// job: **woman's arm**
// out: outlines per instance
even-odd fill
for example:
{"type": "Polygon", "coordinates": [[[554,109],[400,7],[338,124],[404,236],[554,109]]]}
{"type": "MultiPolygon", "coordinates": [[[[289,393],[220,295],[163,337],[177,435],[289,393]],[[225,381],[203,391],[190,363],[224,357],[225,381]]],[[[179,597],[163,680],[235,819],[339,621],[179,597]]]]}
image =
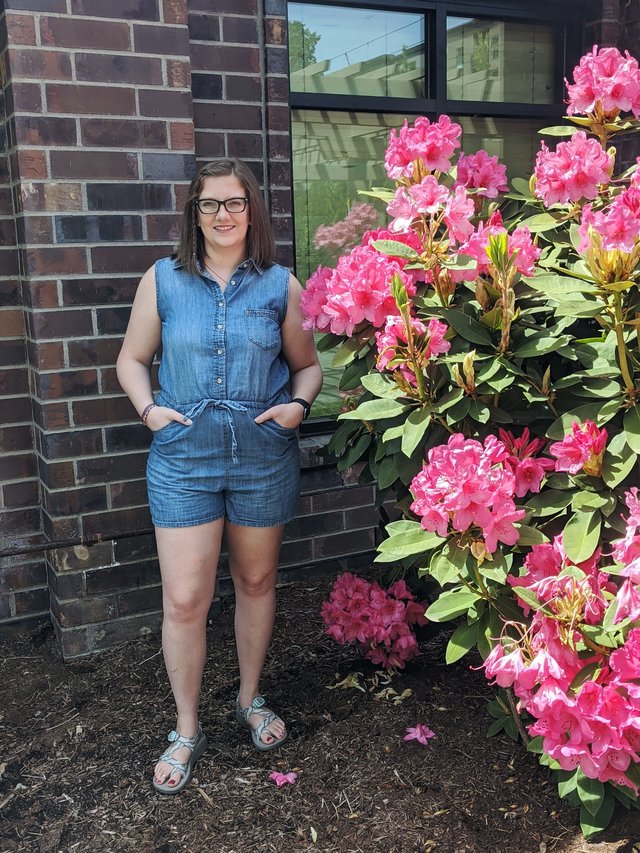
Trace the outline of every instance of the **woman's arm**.
{"type": "MultiPolygon", "coordinates": [[[[143,276],[138,286],[124,340],[117,362],[117,376],[121,386],[140,415],[154,400],[152,390],[150,370],[153,359],[161,341],[161,323],[156,304],[155,273],[153,266],[143,276]]],[[[154,406],[149,412],[145,422],[152,430],[161,428],[171,420],[179,420],[185,422],[182,415],[167,407],[154,406]]]]}
{"type": "MultiPolygon", "coordinates": [[[[292,274],[289,281],[289,296],[287,313],[281,328],[283,354],[291,372],[291,398],[299,397],[312,404],[320,390],[323,377],[314,342],[313,333],[302,328],[302,315],[300,301],[302,286],[292,274]]],[[[304,414],[303,407],[297,403],[275,405],[254,419],[258,424],[273,418],[281,425],[294,428],[302,421],[304,414]]]]}

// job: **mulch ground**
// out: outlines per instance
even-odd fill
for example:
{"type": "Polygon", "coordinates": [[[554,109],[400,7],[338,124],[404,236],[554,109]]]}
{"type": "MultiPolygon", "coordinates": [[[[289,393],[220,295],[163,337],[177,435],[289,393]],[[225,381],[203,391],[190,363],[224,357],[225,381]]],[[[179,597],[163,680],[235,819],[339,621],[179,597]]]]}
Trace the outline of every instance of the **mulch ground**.
{"type": "Polygon", "coordinates": [[[331,578],[310,585],[289,585],[280,589],[278,618],[263,685],[269,704],[285,716],[290,730],[289,741],[276,753],[257,753],[232,715],[237,686],[231,603],[208,629],[209,650],[201,717],[210,745],[187,789],[176,798],[155,794],[150,783],[153,764],[173,723],[171,695],[156,637],[141,639],[95,657],[63,664],[49,629],[0,645],[0,853],[126,851],[169,853],[286,853],[305,850],[320,853],[591,853],[633,853],[640,838],[640,813],[617,813],[613,825],[598,843],[586,845],[579,832],[576,812],[558,799],[551,775],[524,748],[505,737],[485,738],[490,719],[485,706],[492,693],[480,672],[470,669],[466,659],[451,667],[443,664],[444,635],[426,641],[420,656],[386,685],[352,648],[341,647],[324,635],[318,607],[330,588],[331,578]],[[406,726],[427,723],[437,733],[427,746],[402,740],[406,726]],[[271,770],[298,772],[296,784],[279,789],[268,779],[271,770]],[[382,693],[387,687],[412,693],[396,705],[382,693]],[[327,689],[355,673],[360,687],[327,689]]]}

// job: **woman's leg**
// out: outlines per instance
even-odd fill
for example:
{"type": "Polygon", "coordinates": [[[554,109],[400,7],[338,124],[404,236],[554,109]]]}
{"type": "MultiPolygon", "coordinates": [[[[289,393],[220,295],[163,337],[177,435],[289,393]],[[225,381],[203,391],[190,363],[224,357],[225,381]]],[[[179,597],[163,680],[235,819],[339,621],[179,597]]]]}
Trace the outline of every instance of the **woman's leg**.
{"type": "MultiPolygon", "coordinates": [[[[198,732],[198,707],[206,649],[206,619],[213,596],[224,520],[219,519],[202,525],[185,528],[156,528],[156,537],[162,580],[164,612],[162,634],[163,656],[177,708],[176,732],[188,738],[198,732]]],[[[155,780],[162,784],[169,776],[171,767],[162,761],[155,768],[155,780]]],[[[173,757],[182,763],[189,759],[190,751],[184,748],[175,752],[173,757]]],[[[180,772],[173,771],[172,778],[179,782],[180,772]]]]}
{"type": "MultiPolygon", "coordinates": [[[[240,673],[239,703],[246,708],[260,692],[259,686],[260,678],[272,632],[275,614],[275,587],[280,547],[283,530],[282,526],[264,528],[239,526],[227,522],[225,533],[229,551],[230,569],[235,588],[236,603],[235,616],[235,631],[240,673]]],[[[285,734],[285,727],[281,720],[274,720],[260,737],[267,745],[285,734]]],[[[263,718],[254,714],[248,721],[255,729],[263,718]]]]}

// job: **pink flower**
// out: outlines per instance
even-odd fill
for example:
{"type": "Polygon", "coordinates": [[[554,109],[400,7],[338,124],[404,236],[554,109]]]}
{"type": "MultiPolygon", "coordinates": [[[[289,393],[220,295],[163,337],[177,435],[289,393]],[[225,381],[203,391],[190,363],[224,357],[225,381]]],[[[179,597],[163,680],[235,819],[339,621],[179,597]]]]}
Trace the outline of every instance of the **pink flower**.
{"type": "Polygon", "coordinates": [[[281,787],[288,784],[294,784],[297,779],[297,774],[294,772],[290,772],[285,774],[275,771],[269,774],[269,779],[275,782],[277,787],[281,787]]]}
{"type": "MultiPolygon", "coordinates": [[[[467,240],[460,248],[460,252],[473,258],[478,262],[477,274],[482,274],[488,272],[491,264],[487,251],[490,237],[506,233],[500,212],[496,210],[486,222],[480,222],[475,230],[471,232],[467,240]]],[[[521,226],[508,235],[508,252],[510,257],[515,256],[515,266],[517,271],[528,277],[534,273],[534,264],[540,256],[541,251],[535,244],[532,239],[528,228],[521,226]]]]}
{"type": "Polygon", "coordinates": [[[315,248],[344,249],[360,242],[363,232],[376,225],[379,219],[379,214],[371,204],[360,202],[353,205],[345,218],[331,225],[320,225],[316,231],[314,242],[315,248]]]}
{"type": "MultiPolygon", "coordinates": [[[[404,346],[408,343],[407,330],[403,319],[398,316],[389,316],[386,320],[384,331],[376,333],[376,343],[378,351],[376,366],[379,371],[390,370],[398,370],[407,382],[415,386],[417,381],[414,371],[414,365],[409,365],[406,360],[407,352],[404,346]]],[[[443,339],[448,330],[448,326],[435,318],[431,318],[427,327],[419,320],[411,317],[411,326],[416,336],[424,336],[426,344],[419,348],[420,368],[424,368],[433,357],[448,351],[450,347],[450,342],[443,339]]]]}
{"type": "Polygon", "coordinates": [[[617,607],[614,624],[628,618],[635,622],[640,619],[640,589],[634,584],[630,578],[627,578],[618,591],[616,598],[617,607]]]}
{"type": "Polygon", "coordinates": [[[324,330],[329,326],[331,319],[324,311],[328,294],[328,287],[333,275],[333,270],[327,267],[320,266],[309,278],[305,288],[300,297],[303,316],[303,329],[324,330]]]}
{"type": "Polygon", "coordinates": [[[457,243],[461,243],[468,239],[474,231],[473,226],[470,220],[474,212],[474,204],[472,198],[468,196],[464,187],[458,185],[446,204],[444,220],[449,230],[450,235],[453,241],[457,243]]]}
{"type": "Polygon", "coordinates": [[[608,184],[610,180],[611,161],[609,156],[597,139],[587,138],[585,131],[577,131],[569,141],[559,143],[555,152],[549,150],[543,141],[536,159],[535,173],[536,181],[535,193],[548,206],[558,203],[564,204],[597,197],[600,184],[608,184]]]}
{"type": "Polygon", "coordinates": [[[389,144],[385,154],[385,166],[388,176],[394,180],[404,177],[412,178],[414,171],[414,161],[420,160],[425,171],[445,171],[449,169],[452,156],[459,143],[458,139],[461,133],[460,125],[453,123],[447,115],[441,115],[437,122],[431,123],[427,117],[419,116],[415,121],[413,127],[409,127],[406,119],[397,136],[393,128],[390,133],[389,144]]]}
{"type": "Polygon", "coordinates": [[[409,727],[406,729],[406,733],[403,739],[406,741],[415,740],[424,745],[427,745],[430,739],[437,735],[426,725],[422,724],[418,724],[414,727],[409,727]]]}
{"type": "Polygon", "coordinates": [[[474,154],[466,155],[461,152],[457,163],[457,177],[453,187],[462,186],[468,188],[482,188],[478,195],[490,198],[496,198],[498,193],[508,189],[506,177],[506,167],[498,162],[498,157],[489,155],[485,150],[481,149],[474,154]]]}
{"type": "Polygon", "coordinates": [[[555,469],[555,463],[549,459],[535,456],[545,445],[545,440],[537,438],[530,441],[530,433],[528,428],[524,429],[522,434],[517,440],[513,434],[499,427],[498,431],[500,439],[511,454],[507,461],[515,477],[516,484],[515,497],[522,497],[529,492],[538,494],[541,483],[546,471],[555,469]]]}
{"type": "Polygon", "coordinates": [[[449,194],[447,188],[438,183],[437,179],[432,175],[428,175],[418,184],[412,185],[409,189],[409,194],[413,201],[418,212],[432,215],[438,212],[442,207],[447,199],[449,194]]]}
{"type": "Polygon", "coordinates": [[[607,251],[620,251],[628,254],[634,251],[640,237],[640,188],[636,186],[631,186],[615,197],[609,207],[599,211],[593,212],[591,205],[585,205],[582,214],[579,230],[580,239],[579,248],[580,253],[588,250],[591,245],[593,231],[599,235],[601,248],[607,251]]]}
{"type": "Polygon", "coordinates": [[[599,49],[595,44],[591,52],[583,56],[573,73],[574,84],[567,83],[569,98],[568,115],[593,113],[599,103],[603,112],[610,120],[623,111],[632,111],[637,119],[640,115],[640,70],[637,61],[626,52],[624,57],[616,48],[611,47],[599,49]]]}
{"type": "Polygon", "coordinates": [[[601,472],[602,461],[607,439],[607,429],[600,430],[591,420],[587,420],[582,424],[576,421],[572,423],[571,433],[560,442],[556,442],[549,447],[549,452],[557,458],[556,471],[564,471],[575,474],[582,470],[592,476],[599,476],[601,472]]]}
{"type": "Polygon", "coordinates": [[[387,213],[393,218],[389,225],[389,230],[393,232],[401,232],[409,229],[413,220],[417,217],[419,212],[414,200],[408,194],[403,186],[396,188],[395,197],[387,205],[387,213]]]}

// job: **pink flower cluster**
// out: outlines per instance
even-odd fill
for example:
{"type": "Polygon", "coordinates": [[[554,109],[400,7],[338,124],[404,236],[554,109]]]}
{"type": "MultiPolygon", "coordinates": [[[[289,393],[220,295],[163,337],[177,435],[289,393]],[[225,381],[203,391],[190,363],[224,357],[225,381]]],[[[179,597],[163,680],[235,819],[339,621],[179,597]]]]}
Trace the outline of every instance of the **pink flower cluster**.
{"type": "Polygon", "coordinates": [[[522,497],[529,493],[539,493],[541,486],[541,482],[546,472],[555,468],[553,460],[536,455],[544,448],[546,443],[544,439],[536,438],[530,441],[530,433],[528,428],[524,429],[522,434],[518,439],[506,430],[499,428],[499,437],[510,455],[506,458],[505,463],[511,470],[515,479],[515,497],[522,497]]]}
{"type": "Polygon", "coordinates": [[[554,442],[549,448],[549,452],[556,457],[555,471],[575,474],[581,471],[592,476],[599,476],[601,472],[603,455],[606,446],[607,436],[606,428],[601,430],[589,419],[582,424],[576,421],[572,422],[571,431],[561,442],[554,442]]]}
{"type": "Polygon", "coordinates": [[[629,510],[629,515],[626,520],[626,533],[624,538],[613,543],[613,557],[617,562],[627,565],[640,558],[640,501],[637,487],[632,487],[625,495],[626,503],[629,510]]]}
{"type": "MultiPolygon", "coordinates": [[[[384,330],[376,333],[376,342],[378,353],[376,364],[377,369],[381,372],[385,370],[399,370],[402,376],[413,386],[417,385],[414,368],[407,363],[405,346],[408,342],[407,330],[403,319],[398,316],[388,316],[385,325],[384,330]]],[[[415,336],[423,336],[422,341],[416,347],[420,355],[421,368],[425,367],[429,360],[436,356],[447,352],[450,348],[450,342],[443,339],[449,326],[433,317],[427,327],[418,318],[411,318],[411,325],[415,336]]]]}
{"type": "Polygon", "coordinates": [[[426,624],[424,613],[428,604],[424,602],[418,602],[404,580],[397,581],[386,590],[376,583],[372,583],[350,573],[344,573],[335,582],[328,601],[322,602],[321,615],[327,627],[326,633],[341,644],[358,642],[367,659],[386,668],[403,668],[407,662],[418,654],[418,645],[413,626],[426,624]]]}
{"type": "Polygon", "coordinates": [[[578,202],[583,199],[591,200],[597,198],[599,185],[608,184],[611,178],[612,161],[597,139],[587,137],[585,131],[576,131],[570,141],[559,143],[555,151],[550,151],[543,141],[536,158],[535,173],[535,193],[548,206],[558,203],[578,202]]]}
{"type": "Polygon", "coordinates": [[[451,436],[447,444],[434,447],[429,451],[427,463],[411,482],[410,490],[415,499],[410,508],[421,520],[422,527],[428,531],[435,531],[444,538],[452,531],[464,532],[472,528],[480,528],[486,551],[493,554],[499,541],[510,546],[516,544],[519,534],[514,524],[525,515],[524,510],[517,510],[513,500],[516,488],[516,478],[507,460],[511,455],[503,443],[490,434],[482,444],[474,439],[466,439],[460,432],[451,436]]]}
{"type": "MultiPolygon", "coordinates": [[[[478,265],[476,270],[472,270],[470,274],[471,279],[488,272],[491,262],[487,252],[490,237],[507,233],[500,212],[495,211],[485,222],[481,222],[463,245],[459,247],[459,252],[476,260],[478,265]]],[[[512,233],[508,234],[508,252],[511,257],[515,256],[515,266],[517,271],[525,276],[533,276],[535,264],[542,252],[533,241],[529,229],[525,226],[521,226],[514,229],[512,233]]]]}
{"type": "Polygon", "coordinates": [[[425,215],[436,217],[443,211],[442,218],[449,231],[449,235],[453,243],[461,242],[469,237],[474,230],[470,220],[474,213],[473,199],[468,196],[464,187],[458,186],[452,194],[431,175],[427,175],[422,181],[407,188],[400,186],[396,189],[395,196],[388,204],[387,211],[393,218],[389,226],[390,232],[406,232],[418,217],[425,215]]]}
{"type": "Polygon", "coordinates": [[[445,171],[449,169],[455,149],[459,147],[459,138],[461,134],[461,126],[455,123],[446,115],[441,115],[437,122],[431,123],[428,118],[421,116],[416,118],[413,126],[409,127],[406,118],[397,135],[395,129],[391,129],[388,147],[385,154],[385,168],[390,179],[412,178],[414,174],[414,161],[420,160],[424,169],[428,171],[445,171]]]}
{"type": "Polygon", "coordinates": [[[568,94],[568,115],[594,113],[599,103],[602,112],[609,121],[622,112],[632,111],[636,118],[640,117],[640,68],[637,61],[626,51],[624,57],[617,48],[611,47],[599,49],[595,44],[591,52],[583,56],[573,73],[574,84],[567,82],[568,94]]]}
{"type": "MultiPolygon", "coordinates": [[[[560,535],[553,543],[534,546],[525,561],[525,575],[508,579],[512,585],[527,588],[545,609],[535,610],[529,630],[518,640],[511,638],[497,644],[484,662],[486,675],[503,687],[512,687],[523,708],[536,719],[529,727],[530,735],[543,737],[543,750],[569,772],[579,766],[587,777],[630,787],[637,793],[637,785],[625,774],[631,763],[640,761],[640,685],[636,682],[640,664],[640,628],[630,630],[623,645],[615,650],[597,646],[585,656],[581,625],[599,625],[613,595],[620,596],[608,572],[598,569],[599,553],[574,568],[566,556],[560,535]]],[[[520,602],[526,614],[530,607],[520,602]]]]}
{"type": "Polygon", "coordinates": [[[579,251],[583,252],[590,248],[591,242],[591,228],[599,234],[601,248],[609,252],[617,250],[626,253],[631,253],[636,247],[640,238],[640,186],[633,185],[618,194],[609,206],[603,210],[593,211],[591,204],[586,204],[583,209],[579,230],[580,238],[579,251]]]}
{"type": "Polygon", "coordinates": [[[490,156],[485,150],[481,149],[474,154],[466,155],[461,152],[457,162],[457,177],[453,187],[461,186],[467,188],[479,188],[478,195],[488,198],[496,198],[499,193],[508,189],[505,165],[500,164],[496,156],[490,156]]]}
{"type": "Polygon", "coordinates": [[[314,246],[318,249],[324,248],[341,250],[352,246],[360,242],[364,232],[376,226],[378,222],[379,214],[371,204],[361,202],[353,205],[345,218],[331,225],[320,225],[316,231],[314,239],[314,246]]]}
{"type": "Polygon", "coordinates": [[[381,328],[389,315],[397,314],[398,310],[389,285],[396,274],[401,277],[409,295],[415,294],[415,285],[413,277],[403,272],[404,263],[380,253],[372,245],[371,231],[362,238],[366,242],[340,258],[335,269],[320,267],[309,279],[301,298],[301,305],[305,319],[303,323],[304,328],[331,332],[335,334],[351,336],[357,326],[366,321],[377,328],[381,328]]]}

